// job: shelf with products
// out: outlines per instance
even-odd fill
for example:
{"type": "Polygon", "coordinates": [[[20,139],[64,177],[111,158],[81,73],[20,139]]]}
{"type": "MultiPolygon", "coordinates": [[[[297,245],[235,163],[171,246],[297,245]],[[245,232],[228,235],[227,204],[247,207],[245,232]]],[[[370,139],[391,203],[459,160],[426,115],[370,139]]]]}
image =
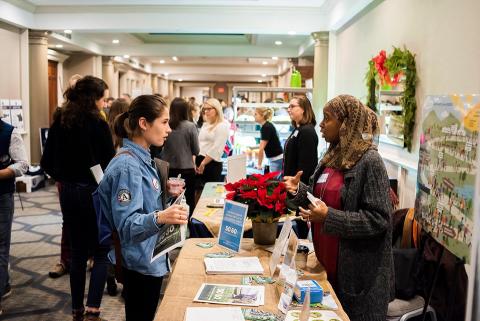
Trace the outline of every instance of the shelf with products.
{"type": "Polygon", "coordinates": [[[379,141],[384,143],[404,147],[404,109],[401,103],[401,99],[404,91],[403,81],[400,81],[398,85],[394,89],[384,90],[378,90],[378,99],[377,108],[379,116],[380,132],[379,141]]]}
{"type": "Polygon", "coordinates": [[[273,116],[271,122],[276,128],[282,147],[292,130],[290,117],[288,113],[289,100],[296,94],[304,94],[311,98],[312,88],[267,87],[233,87],[233,94],[234,120],[236,127],[234,142],[234,154],[246,153],[249,163],[255,163],[256,155],[260,141],[260,133],[261,125],[255,122],[255,109],[260,107],[273,109],[273,116]],[[240,97],[247,98],[250,102],[242,102],[240,97]],[[266,100],[268,102],[260,102],[266,100]]]}

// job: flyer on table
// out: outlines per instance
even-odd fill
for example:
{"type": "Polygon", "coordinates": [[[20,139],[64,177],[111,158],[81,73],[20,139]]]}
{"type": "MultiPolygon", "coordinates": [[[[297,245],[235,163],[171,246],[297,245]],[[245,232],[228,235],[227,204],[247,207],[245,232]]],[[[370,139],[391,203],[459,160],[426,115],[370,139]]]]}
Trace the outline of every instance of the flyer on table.
{"type": "Polygon", "coordinates": [[[238,253],[240,249],[244,228],[244,224],[248,210],[248,205],[236,202],[229,200],[225,200],[224,213],[221,226],[218,240],[218,244],[221,246],[238,253]]]}

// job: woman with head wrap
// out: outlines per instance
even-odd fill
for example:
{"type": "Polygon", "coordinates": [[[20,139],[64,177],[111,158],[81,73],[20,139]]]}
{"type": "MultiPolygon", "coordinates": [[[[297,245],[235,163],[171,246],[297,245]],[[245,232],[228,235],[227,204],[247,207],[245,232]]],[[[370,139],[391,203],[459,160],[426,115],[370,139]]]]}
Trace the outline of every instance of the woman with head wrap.
{"type": "Polygon", "coordinates": [[[328,278],[332,283],[341,302],[352,321],[385,321],[388,303],[393,297],[393,262],[391,244],[391,226],[390,221],[392,206],[389,196],[389,181],[383,161],[373,143],[373,138],[378,126],[376,115],[356,98],[348,95],[341,95],[327,102],[324,108],[324,119],[319,126],[324,138],[330,145],[310,179],[308,186],[300,182],[301,170],[294,176],[286,176],[284,180],[294,203],[300,206],[300,212],[304,219],[312,222],[313,238],[316,256],[326,269],[328,278]],[[317,199],[312,205],[307,198],[307,191],[311,192],[317,199]]]}

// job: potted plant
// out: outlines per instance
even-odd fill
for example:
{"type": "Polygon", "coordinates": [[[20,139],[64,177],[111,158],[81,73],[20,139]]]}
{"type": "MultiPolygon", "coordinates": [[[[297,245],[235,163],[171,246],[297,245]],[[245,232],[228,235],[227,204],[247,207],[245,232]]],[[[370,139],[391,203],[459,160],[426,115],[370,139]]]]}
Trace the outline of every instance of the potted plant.
{"type": "Polygon", "coordinates": [[[228,192],[226,198],[232,200],[246,204],[249,206],[247,217],[252,220],[253,237],[256,244],[267,245],[274,244],[276,239],[278,220],[287,212],[286,201],[286,191],[284,183],[278,180],[279,172],[274,172],[263,175],[254,174],[245,179],[240,180],[234,183],[225,184],[225,188],[228,192]]]}

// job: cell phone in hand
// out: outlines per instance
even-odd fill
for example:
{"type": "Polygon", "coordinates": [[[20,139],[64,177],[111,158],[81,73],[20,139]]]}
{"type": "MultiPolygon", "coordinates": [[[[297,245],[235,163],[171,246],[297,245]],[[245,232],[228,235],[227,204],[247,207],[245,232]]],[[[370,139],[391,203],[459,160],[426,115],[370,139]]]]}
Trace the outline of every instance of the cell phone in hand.
{"type": "Polygon", "coordinates": [[[317,198],[311,194],[311,193],[307,191],[307,197],[311,204],[315,206],[318,204],[316,204],[318,200],[319,200],[321,199],[317,198]]]}

